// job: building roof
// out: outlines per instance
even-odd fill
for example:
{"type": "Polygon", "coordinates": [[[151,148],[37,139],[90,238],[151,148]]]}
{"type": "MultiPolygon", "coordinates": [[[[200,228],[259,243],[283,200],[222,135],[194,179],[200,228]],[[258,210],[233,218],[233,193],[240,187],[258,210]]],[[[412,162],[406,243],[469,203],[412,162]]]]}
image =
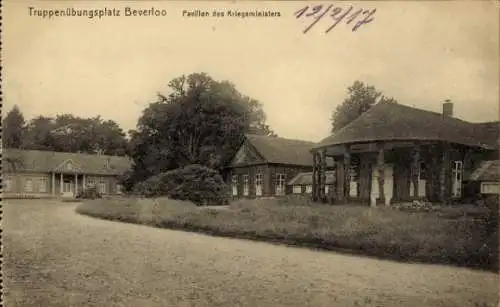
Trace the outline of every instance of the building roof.
{"type": "Polygon", "coordinates": [[[491,160],[489,161],[482,161],[480,164],[473,172],[470,176],[469,180],[474,181],[500,181],[500,160],[491,160]]]}
{"type": "Polygon", "coordinates": [[[267,162],[271,163],[295,165],[312,166],[313,164],[313,158],[310,151],[315,145],[315,143],[301,140],[295,140],[269,136],[252,134],[246,134],[246,139],[258,152],[267,162]]]}
{"type": "Polygon", "coordinates": [[[493,144],[500,145],[500,121],[496,121],[494,122],[476,123],[472,123],[474,131],[474,135],[481,139],[482,142],[489,144],[493,144]]]}
{"type": "Polygon", "coordinates": [[[45,173],[54,171],[60,168],[65,162],[70,161],[75,165],[75,169],[79,169],[82,173],[98,175],[121,175],[131,167],[131,160],[126,157],[99,155],[76,153],[45,151],[34,150],[4,149],[2,157],[3,161],[4,171],[11,172],[17,171],[24,172],[38,172],[45,173]],[[17,163],[6,163],[6,160],[13,160],[17,163]]]}
{"type": "MultiPolygon", "coordinates": [[[[313,173],[311,172],[303,172],[298,174],[288,182],[288,185],[312,185],[312,177],[313,173]]],[[[326,176],[326,184],[334,184],[335,182],[335,171],[327,171],[325,172],[326,176]]]]}
{"type": "Polygon", "coordinates": [[[320,148],[335,145],[363,142],[399,140],[423,140],[446,141],[471,146],[475,146],[490,149],[498,149],[498,122],[475,124],[451,117],[444,116],[440,113],[419,109],[400,104],[383,102],[375,105],[356,119],[335,133],[321,141],[315,148],[320,148]]]}

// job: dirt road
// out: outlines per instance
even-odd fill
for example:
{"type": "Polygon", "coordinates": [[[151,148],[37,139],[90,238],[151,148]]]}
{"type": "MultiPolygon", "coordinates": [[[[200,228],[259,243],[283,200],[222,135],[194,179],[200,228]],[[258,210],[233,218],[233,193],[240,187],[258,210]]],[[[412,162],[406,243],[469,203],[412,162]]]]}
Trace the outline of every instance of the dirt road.
{"type": "Polygon", "coordinates": [[[499,276],[491,273],[434,265],[407,264],[286,247],[241,240],[211,237],[202,235],[99,220],[74,213],[75,204],[36,200],[4,201],[3,215],[4,297],[7,307],[28,306],[226,306],[384,306],[388,307],[421,306],[496,306],[499,276]]]}

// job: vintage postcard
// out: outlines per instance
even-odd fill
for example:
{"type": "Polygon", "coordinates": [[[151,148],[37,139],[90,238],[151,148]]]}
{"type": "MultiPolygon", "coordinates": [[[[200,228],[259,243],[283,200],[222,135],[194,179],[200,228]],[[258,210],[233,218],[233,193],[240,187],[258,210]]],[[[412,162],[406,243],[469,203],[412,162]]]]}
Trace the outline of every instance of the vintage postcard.
{"type": "Polygon", "coordinates": [[[265,307],[283,306],[498,307],[498,225],[500,185],[499,98],[499,1],[109,1],[3,0],[1,32],[2,156],[1,198],[2,258],[2,304],[7,307],[128,306],[265,307]]]}

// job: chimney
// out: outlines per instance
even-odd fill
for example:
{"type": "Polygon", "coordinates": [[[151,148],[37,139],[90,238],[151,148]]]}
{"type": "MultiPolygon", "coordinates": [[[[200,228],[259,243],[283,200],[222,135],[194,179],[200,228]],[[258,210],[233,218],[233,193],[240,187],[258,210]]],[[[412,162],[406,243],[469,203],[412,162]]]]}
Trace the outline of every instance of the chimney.
{"type": "Polygon", "coordinates": [[[453,104],[450,99],[446,99],[443,104],[442,111],[442,115],[445,117],[453,117],[453,104]]]}

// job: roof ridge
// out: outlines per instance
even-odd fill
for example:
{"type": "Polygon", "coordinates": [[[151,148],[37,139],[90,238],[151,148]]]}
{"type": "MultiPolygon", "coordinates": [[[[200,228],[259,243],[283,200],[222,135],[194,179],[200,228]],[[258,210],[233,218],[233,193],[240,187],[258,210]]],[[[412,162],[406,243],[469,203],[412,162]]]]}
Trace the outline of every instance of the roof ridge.
{"type": "Polygon", "coordinates": [[[18,151],[31,152],[36,153],[34,152],[45,153],[66,154],[80,155],[84,156],[99,157],[112,157],[125,158],[130,159],[130,157],[126,156],[110,155],[100,154],[96,154],[84,153],[59,151],[47,150],[36,150],[32,149],[12,148],[4,148],[3,150],[4,152],[13,151],[18,151]]]}
{"type": "Polygon", "coordinates": [[[424,112],[435,115],[435,116],[449,120],[453,120],[468,124],[473,124],[472,122],[462,119],[452,116],[442,116],[444,115],[440,112],[430,110],[416,107],[405,104],[395,103],[393,104],[396,105],[404,107],[420,112],[424,112]]]}
{"type": "Polygon", "coordinates": [[[123,172],[130,168],[133,162],[130,157],[124,156],[115,156],[68,152],[59,152],[43,150],[30,150],[11,148],[4,150],[4,157],[17,157],[26,163],[22,171],[43,172],[50,172],[66,162],[71,160],[75,164],[86,169],[86,172],[94,174],[111,175],[118,174],[123,172]],[[110,164],[104,162],[107,160],[110,164]]]}
{"type": "Polygon", "coordinates": [[[313,144],[317,144],[314,142],[305,140],[288,138],[276,136],[277,137],[273,136],[263,135],[259,134],[245,133],[245,136],[254,136],[263,138],[274,139],[272,138],[277,139],[289,141],[300,142],[313,144]]]}
{"type": "Polygon", "coordinates": [[[333,132],[328,136],[320,141],[319,143],[321,143],[325,140],[329,138],[335,134],[339,134],[357,122],[361,119],[367,116],[367,114],[375,112],[372,110],[377,106],[385,104],[387,105],[390,103],[386,102],[380,102],[378,103],[377,103],[364,112],[355,119],[335,132],[333,132]]]}
{"type": "MultiPolygon", "coordinates": [[[[387,102],[379,102],[371,107],[345,126],[333,132],[328,136],[320,141],[314,150],[316,150],[329,145],[362,141],[406,139],[431,139],[439,140],[444,139],[455,142],[463,142],[472,146],[486,146],[476,140],[474,133],[475,127],[490,127],[485,124],[481,126],[459,118],[447,116],[437,112],[425,109],[415,107],[404,104],[387,102]],[[433,131],[426,131],[424,130],[432,127],[433,131]],[[402,130],[397,130],[399,126],[402,130]],[[393,126],[395,123],[398,127],[393,126]]],[[[495,126],[494,122],[491,126],[495,126]]]]}
{"type": "Polygon", "coordinates": [[[262,157],[268,163],[288,164],[295,165],[312,165],[312,156],[310,153],[310,149],[314,147],[316,143],[308,141],[263,135],[257,134],[245,133],[245,141],[252,145],[254,148],[262,157]]]}

